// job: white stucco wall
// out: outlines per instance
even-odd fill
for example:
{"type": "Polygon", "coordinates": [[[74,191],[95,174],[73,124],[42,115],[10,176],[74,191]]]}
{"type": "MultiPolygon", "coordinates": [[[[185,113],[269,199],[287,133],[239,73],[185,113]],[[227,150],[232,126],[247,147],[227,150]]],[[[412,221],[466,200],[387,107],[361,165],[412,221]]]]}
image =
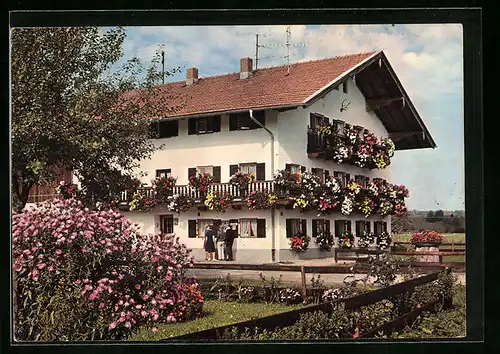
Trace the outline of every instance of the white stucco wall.
{"type": "MultiPolygon", "coordinates": [[[[141,161],[140,171],[148,174],[141,180],[149,185],[155,177],[155,170],[170,168],[173,176],[178,178],[177,185],[188,184],[188,168],[200,166],[221,166],[221,183],[229,182],[229,165],[243,163],[266,163],[266,180],[272,179],[271,162],[271,140],[269,134],[263,129],[236,131],[229,131],[229,115],[221,115],[221,132],[199,135],[188,135],[188,119],[179,120],[179,135],[175,137],[152,140],[156,146],[165,145],[164,150],[157,150],[150,159],[141,161]]],[[[272,131],[276,129],[277,111],[266,111],[265,125],[272,131]]],[[[277,142],[274,148],[277,152],[277,142]]]]}
{"type": "Polygon", "coordinates": [[[293,163],[306,166],[308,171],[312,168],[322,168],[331,171],[339,171],[349,173],[353,176],[358,174],[372,178],[376,177],[390,180],[390,166],[383,170],[362,168],[346,164],[338,164],[330,160],[326,161],[323,159],[309,158],[307,154],[307,127],[310,122],[310,113],[320,113],[332,119],[339,119],[347,123],[364,127],[379,137],[387,137],[388,133],[380,121],[373,112],[366,112],[365,107],[365,98],[351,79],[347,81],[348,87],[347,94],[343,93],[341,86],[339,90],[333,90],[323,98],[318,100],[308,107],[291,110],[279,113],[278,118],[279,150],[278,168],[283,169],[286,163],[293,163]],[[340,112],[341,103],[346,97],[351,103],[346,111],[340,112]]]}

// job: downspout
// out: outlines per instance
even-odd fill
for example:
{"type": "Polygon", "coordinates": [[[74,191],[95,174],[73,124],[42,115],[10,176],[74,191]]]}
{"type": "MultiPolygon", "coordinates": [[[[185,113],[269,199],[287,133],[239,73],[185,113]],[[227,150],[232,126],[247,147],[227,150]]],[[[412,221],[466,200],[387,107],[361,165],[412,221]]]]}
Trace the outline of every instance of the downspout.
{"type": "MultiPolygon", "coordinates": [[[[269,134],[271,138],[271,173],[274,174],[274,146],[275,138],[273,133],[253,116],[253,110],[250,108],[249,113],[250,118],[260,127],[266,130],[269,134]]],[[[271,233],[272,239],[272,243],[271,256],[272,262],[275,262],[276,258],[275,240],[276,236],[275,231],[275,208],[271,208],[271,219],[272,235],[271,233]]]]}

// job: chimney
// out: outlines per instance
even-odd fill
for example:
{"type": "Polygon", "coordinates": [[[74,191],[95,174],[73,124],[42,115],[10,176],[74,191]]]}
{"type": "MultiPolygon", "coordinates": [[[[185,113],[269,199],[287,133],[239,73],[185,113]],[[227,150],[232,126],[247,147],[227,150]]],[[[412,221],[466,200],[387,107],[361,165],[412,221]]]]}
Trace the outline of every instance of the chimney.
{"type": "Polygon", "coordinates": [[[198,69],[194,67],[187,69],[186,80],[186,85],[188,86],[198,81],[198,69]]]}
{"type": "Polygon", "coordinates": [[[240,79],[246,79],[252,75],[253,64],[253,60],[250,58],[242,58],[240,61],[240,79]]]}

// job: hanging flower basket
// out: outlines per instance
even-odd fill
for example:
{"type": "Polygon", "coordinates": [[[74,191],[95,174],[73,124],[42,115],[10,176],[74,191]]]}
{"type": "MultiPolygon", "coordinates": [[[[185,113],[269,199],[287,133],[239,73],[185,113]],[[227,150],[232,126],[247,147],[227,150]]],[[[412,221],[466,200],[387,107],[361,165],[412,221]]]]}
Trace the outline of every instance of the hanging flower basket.
{"type": "Polygon", "coordinates": [[[305,232],[301,231],[296,235],[291,237],[290,240],[290,250],[296,252],[305,252],[308,248],[310,240],[310,237],[305,234],[305,232]]]}
{"type": "Polygon", "coordinates": [[[159,177],[154,180],[152,184],[154,190],[156,194],[156,198],[160,201],[165,202],[169,196],[172,196],[173,191],[173,187],[176,185],[177,179],[173,177],[169,176],[167,177],[159,177]]]}
{"type": "Polygon", "coordinates": [[[247,206],[249,210],[254,210],[269,209],[275,206],[278,197],[274,194],[270,194],[266,188],[264,191],[254,191],[249,194],[247,200],[247,206]]]}

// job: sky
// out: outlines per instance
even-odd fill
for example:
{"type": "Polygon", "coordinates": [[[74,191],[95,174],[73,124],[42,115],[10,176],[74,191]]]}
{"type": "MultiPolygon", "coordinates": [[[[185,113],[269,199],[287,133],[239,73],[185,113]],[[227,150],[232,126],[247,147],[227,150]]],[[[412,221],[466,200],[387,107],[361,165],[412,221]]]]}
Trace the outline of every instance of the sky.
{"type": "MultiPolygon", "coordinates": [[[[383,50],[409,96],[437,144],[436,149],[422,149],[397,151],[391,161],[391,183],[406,185],[410,193],[407,203],[408,209],[429,210],[453,210],[464,209],[465,198],[464,183],[463,55],[462,26],[458,24],[412,24],[408,25],[291,25],[290,62],[325,58],[375,50],[383,50]]],[[[187,26],[181,27],[125,27],[127,36],[124,42],[124,58],[137,57],[148,62],[161,45],[165,53],[165,70],[181,67],[180,73],[167,77],[165,82],[185,80],[186,68],[198,67],[200,77],[229,73],[239,71],[239,60],[244,57],[255,57],[255,34],[259,34],[259,44],[268,46],[259,50],[259,68],[270,66],[286,64],[286,26],[187,26]]]]}

